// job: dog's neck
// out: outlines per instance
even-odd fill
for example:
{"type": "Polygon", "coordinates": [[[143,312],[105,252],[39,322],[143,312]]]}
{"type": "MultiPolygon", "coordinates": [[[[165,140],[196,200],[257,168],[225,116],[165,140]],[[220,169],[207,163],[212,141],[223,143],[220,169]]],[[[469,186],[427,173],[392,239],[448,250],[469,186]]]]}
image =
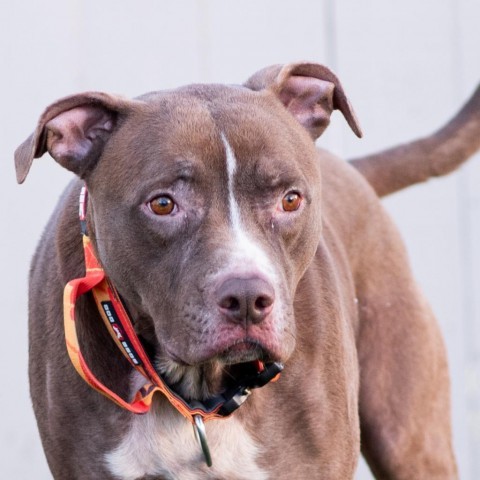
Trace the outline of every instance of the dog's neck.
{"type": "Polygon", "coordinates": [[[153,363],[156,369],[172,388],[186,400],[205,400],[222,392],[226,373],[224,366],[218,361],[207,362],[201,365],[195,366],[185,366],[171,360],[163,356],[158,356],[153,363]]]}

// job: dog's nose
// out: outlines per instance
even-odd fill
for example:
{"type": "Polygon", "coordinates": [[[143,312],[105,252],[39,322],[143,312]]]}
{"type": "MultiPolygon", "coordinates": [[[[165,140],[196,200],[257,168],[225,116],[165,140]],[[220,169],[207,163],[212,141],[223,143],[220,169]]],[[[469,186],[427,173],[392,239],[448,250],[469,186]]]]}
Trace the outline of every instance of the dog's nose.
{"type": "Polygon", "coordinates": [[[215,293],[218,306],[223,314],[231,321],[238,323],[260,323],[271,311],[273,307],[275,296],[274,288],[269,282],[259,277],[247,278],[239,278],[233,277],[225,280],[220,284],[215,293]]]}

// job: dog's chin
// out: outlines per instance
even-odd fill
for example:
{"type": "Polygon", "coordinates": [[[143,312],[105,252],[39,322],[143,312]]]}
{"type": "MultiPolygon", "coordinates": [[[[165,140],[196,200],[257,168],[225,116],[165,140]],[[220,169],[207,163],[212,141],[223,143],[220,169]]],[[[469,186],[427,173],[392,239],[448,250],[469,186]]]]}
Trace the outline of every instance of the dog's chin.
{"type": "Polygon", "coordinates": [[[248,374],[252,374],[253,366],[257,360],[265,362],[272,361],[271,356],[267,350],[257,343],[251,342],[238,342],[224,350],[194,364],[186,364],[177,357],[167,356],[156,357],[155,368],[172,389],[187,401],[196,400],[202,401],[215,396],[234,386],[239,379],[248,374]]]}

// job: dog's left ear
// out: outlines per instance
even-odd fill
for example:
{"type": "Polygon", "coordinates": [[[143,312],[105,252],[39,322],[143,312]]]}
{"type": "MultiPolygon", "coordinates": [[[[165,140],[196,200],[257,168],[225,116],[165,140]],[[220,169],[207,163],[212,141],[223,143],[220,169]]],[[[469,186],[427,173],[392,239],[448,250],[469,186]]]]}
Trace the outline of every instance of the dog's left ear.
{"type": "Polygon", "coordinates": [[[320,64],[306,63],[296,63],[285,65],[274,65],[261,70],[248,79],[244,86],[256,91],[268,90],[275,94],[287,109],[307,130],[313,139],[317,139],[329,125],[332,111],[336,109],[341,111],[350,127],[358,137],[362,137],[362,132],[358,121],[339,80],[328,68],[320,64]]]}

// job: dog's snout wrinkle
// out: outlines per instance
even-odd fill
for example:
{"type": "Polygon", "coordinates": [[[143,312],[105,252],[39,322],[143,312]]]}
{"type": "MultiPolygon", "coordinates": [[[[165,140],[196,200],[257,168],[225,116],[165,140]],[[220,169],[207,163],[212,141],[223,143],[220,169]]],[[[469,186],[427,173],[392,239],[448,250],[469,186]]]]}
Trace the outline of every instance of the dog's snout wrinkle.
{"type": "Polygon", "coordinates": [[[223,281],[216,290],[215,295],[220,310],[227,319],[235,323],[256,324],[262,322],[272,310],[275,299],[275,292],[273,286],[267,281],[259,277],[244,278],[232,277],[223,281]]]}

